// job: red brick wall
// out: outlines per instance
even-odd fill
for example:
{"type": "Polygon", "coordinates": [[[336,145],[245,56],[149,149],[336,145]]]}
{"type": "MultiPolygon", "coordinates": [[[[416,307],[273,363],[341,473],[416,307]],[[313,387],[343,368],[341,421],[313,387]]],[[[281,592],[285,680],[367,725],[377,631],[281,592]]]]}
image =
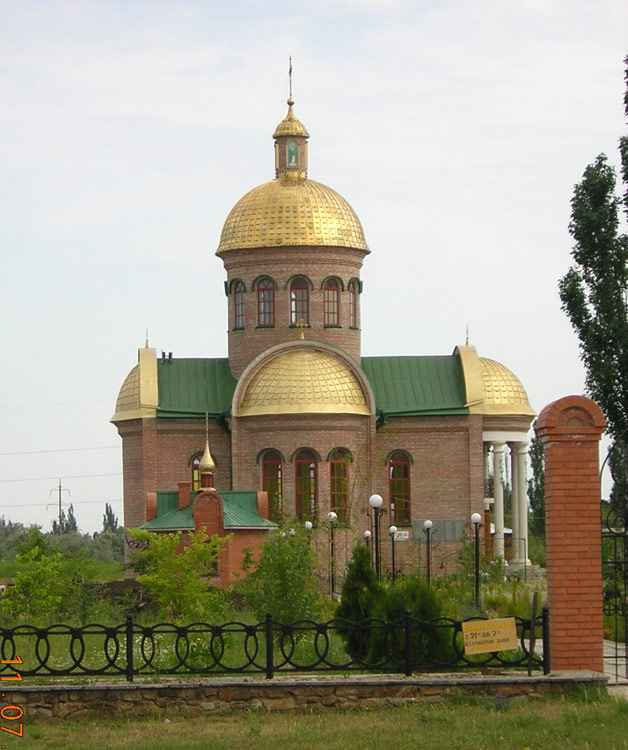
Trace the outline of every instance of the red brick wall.
{"type": "MultiPolygon", "coordinates": [[[[311,280],[313,287],[310,291],[310,329],[305,329],[305,338],[330,344],[342,349],[359,362],[360,358],[360,330],[349,329],[349,295],[347,288],[350,279],[358,278],[364,256],[363,251],[340,248],[285,247],[281,248],[228,251],[223,258],[229,286],[234,279],[241,279],[247,288],[244,300],[245,330],[234,330],[234,311],[232,294],[227,298],[229,327],[229,359],[232,372],[237,378],[255,357],[271,347],[300,337],[298,329],[290,328],[290,301],[289,280],[297,274],[302,274],[311,280]],[[275,328],[257,328],[257,293],[253,282],[260,277],[260,269],[276,282],[275,297],[275,328]],[[339,277],[345,288],[340,293],[340,328],[325,328],[323,324],[323,292],[320,286],[328,276],[339,277]]],[[[359,320],[360,295],[356,296],[359,320]]]]}
{"type": "MultiPolygon", "coordinates": [[[[214,477],[216,489],[261,489],[260,453],[265,449],[279,450],[284,457],[283,490],[285,509],[294,514],[295,450],[310,447],[321,456],[318,471],[319,518],[324,519],[329,509],[329,465],[327,458],[333,448],[342,447],[351,451],[354,460],[349,469],[352,531],[339,533],[337,540],[338,570],[340,575],[355,539],[360,539],[370,520],[359,511],[367,506],[370,495],[376,492],[382,495],[388,508],[388,482],[387,457],[393,450],[405,450],[412,456],[411,475],[412,519],[416,521],[455,519],[469,520],[472,512],[482,512],[484,490],[482,433],[485,421],[481,415],[392,419],[382,428],[376,429],[376,417],[356,415],[278,415],[235,418],[231,420],[232,436],[214,424],[210,424],[210,446],[217,465],[214,477]]],[[[145,522],[145,492],[177,490],[179,481],[190,481],[189,457],[204,448],[204,419],[160,420],[120,422],[125,458],[125,522],[130,528],[145,522]]],[[[424,545],[412,540],[414,529],[408,528],[410,540],[396,543],[397,568],[408,571],[425,566],[424,545]]],[[[456,546],[434,537],[433,570],[439,572],[441,561],[450,570],[456,546]]],[[[328,531],[314,532],[313,540],[321,556],[321,575],[327,575],[328,531]]],[[[385,515],[381,520],[383,569],[390,568],[390,540],[386,532],[391,520],[385,515]]],[[[240,568],[241,552],[238,560],[229,564],[232,571],[240,568]]],[[[491,418],[492,429],[500,425],[498,418],[491,418]]],[[[250,547],[250,539],[241,545],[250,547]]]]}
{"type": "MultiPolygon", "coordinates": [[[[207,492],[198,495],[195,500],[194,511],[195,532],[204,527],[209,536],[216,534],[222,537],[228,536],[223,551],[218,560],[218,574],[211,582],[218,587],[225,588],[232,584],[242,573],[242,563],[246,548],[253,550],[253,560],[257,559],[259,555],[259,550],[268,532],[259,530],[241,529],[225,530],[223,519],[223,508],[222,501],[217,493],[207,492]]],[[[260,493],[262,501],[266,493],[260,493]]],[[[265,509],[257,507],[260,512],[265,509]]]]}
{"type": "Polygon", "coordinates": [[[569,396],[554,402],[543,409],[537,421],[537,432],[544,445],[548,605],[550,610],[550,650],[552,671],[585,669],[603,672],[603,640],[600,482],[599,477],[599,439],[605,427],[604,415],[595,403],[581,396],[569,396]]]}

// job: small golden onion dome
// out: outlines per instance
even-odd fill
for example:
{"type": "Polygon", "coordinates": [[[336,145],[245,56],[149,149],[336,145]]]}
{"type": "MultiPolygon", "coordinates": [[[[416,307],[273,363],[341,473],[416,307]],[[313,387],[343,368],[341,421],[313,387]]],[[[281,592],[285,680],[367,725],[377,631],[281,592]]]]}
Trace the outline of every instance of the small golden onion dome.
{"type": "Polygon", "coordinates": [[[348,202],[332,189],[320,183],[307,179],[286,175],[254,188],[236,203],[224,223],[217,254],[236,249],[289,246],[327,246],[353,248],[369,252],[360,220],[348,202]]]}
{"type": "Polygon", "coordinates": [[[304,137],[309,138],[309,134],[303,124],[294,116],[293,107],[294,102],[290,97],[287,102],[288,106],[288,112],[285,118],[278,125],[273,134],[273,138],[277,138],[283,136],[304,137]]]}
{"type": "Polygon", "coordinates": [[[209,442],[210,441],[206,440],[205,449],[202,457],[199,464],[199,473],[202,474],[208,473],[212,473],[215,468],[215,464],[210,452],[209,446],[209,442]]]}
{"type": "Polygon", "coordinates": [[[364,394],[357,378],[344,363],[328,354],[308,349],[300,351],[289,351],[278,355],[261,366],[248,385],[236,416],[246,416],[270,414],[318,413],[341,414],[370,414],[364,394]]]}
{"type": "Polygon", "coordinates": [[[527,415],[533,416],[535,413],[529,402],[527,394],[519,379],[507,368],[499,362],[485,358],[480,358],[480,365],[483,382],[484,405],[483,413],[490,414],[527,415]]]}

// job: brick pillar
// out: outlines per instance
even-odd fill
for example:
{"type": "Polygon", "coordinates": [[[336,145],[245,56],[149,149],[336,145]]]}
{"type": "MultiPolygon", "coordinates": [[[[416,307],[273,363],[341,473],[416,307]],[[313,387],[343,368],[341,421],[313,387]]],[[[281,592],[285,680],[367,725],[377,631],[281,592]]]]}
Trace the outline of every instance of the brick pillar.
{"type": "Polygon", "coordinates": [[[552,671],[567,670],[590,670],[603,673],[603,650],[601,528],[599,465],[599,440],[605,428],[605,419],[600,409],[592,400],[579,396],[568,396],[551,403],[542,410],[537,421],[537,432],[544,446],[548,605],[550,612],[550,655],[552,671]]]}

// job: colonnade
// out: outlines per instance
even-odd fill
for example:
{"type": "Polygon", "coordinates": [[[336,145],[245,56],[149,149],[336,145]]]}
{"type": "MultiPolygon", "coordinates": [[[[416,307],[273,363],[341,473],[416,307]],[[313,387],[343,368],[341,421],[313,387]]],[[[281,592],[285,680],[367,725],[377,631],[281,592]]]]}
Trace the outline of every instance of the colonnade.
{"type": "Polygon", "coordinates": [[[504,489],[506,477],[506,460],[510,460],[511,496],[512,553],[510,564],[519,567],[531,565],[528,554],[528,516],[529,510],[527,492],[527,441],[519,438],[511,439],[505,436],[501,438],[497,436],[487,440],[485,435],[485,454],[488,459],[485,463],[485,474],[488,478],[489,461],[492,455],[493,493],[494,557],[503,559],[505,555],[504,489]]]}

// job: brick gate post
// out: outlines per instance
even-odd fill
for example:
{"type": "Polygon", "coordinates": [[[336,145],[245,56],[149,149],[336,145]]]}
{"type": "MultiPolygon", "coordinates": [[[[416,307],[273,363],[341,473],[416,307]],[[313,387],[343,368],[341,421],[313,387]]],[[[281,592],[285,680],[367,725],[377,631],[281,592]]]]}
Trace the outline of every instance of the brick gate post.
{"type": "Polygon", "coordinates": [[[548,605],[550,612],[550,665],[552,670],[589,670],[603,672],[603,651],[601,523],[599,468],[599,441],[605,426],[605,419],[598,405],[583,396],[568,396],[551,403],[542,410],[537,421],[537,433],[544,446],[548,605]]]}

